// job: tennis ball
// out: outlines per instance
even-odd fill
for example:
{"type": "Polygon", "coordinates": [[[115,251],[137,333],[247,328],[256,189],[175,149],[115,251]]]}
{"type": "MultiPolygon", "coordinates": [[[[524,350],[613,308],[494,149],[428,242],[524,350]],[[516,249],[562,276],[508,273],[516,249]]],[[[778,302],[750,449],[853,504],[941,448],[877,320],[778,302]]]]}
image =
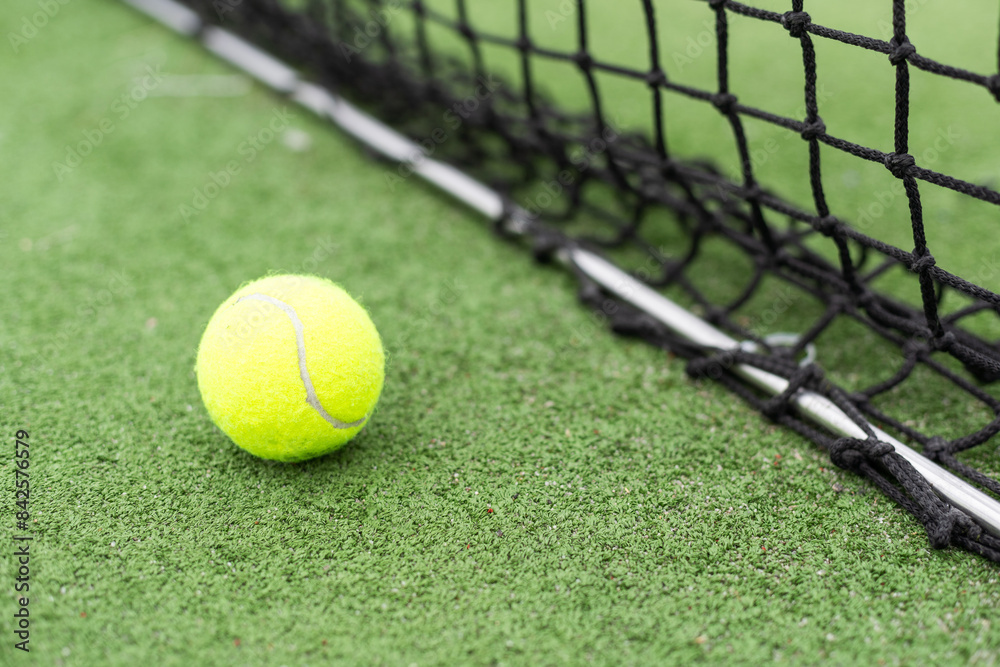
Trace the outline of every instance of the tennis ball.
{"type": "Polygon", "coordinates": [[[214,423],[240,447],[261,458],[283,461],[301,461],[331,452],[351,440],[369,420],[382,389],[384,378],[384,354],[380,337],[367,312],[342,288],[323,278],[301,275],[274,275],[243,285],[217,309],[206,327],[197,352],[196,371],[201,397],[214,423]]]}

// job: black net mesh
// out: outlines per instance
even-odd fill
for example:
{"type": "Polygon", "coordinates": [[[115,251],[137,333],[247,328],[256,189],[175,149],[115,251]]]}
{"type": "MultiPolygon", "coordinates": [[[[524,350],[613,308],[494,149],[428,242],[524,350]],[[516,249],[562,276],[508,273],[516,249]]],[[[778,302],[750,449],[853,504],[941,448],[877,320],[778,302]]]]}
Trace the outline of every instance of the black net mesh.
{"type": "MultiPolygon", "coordinates": [[[[795,429],[830,451],[833,462],[865,475],[923,522],[935,547],[955,544],[1000,561],[1000,542],[939,500],[909,465],[871,435],[867,440],[837,439],[799,420],[788,408],[788,394],[767,400],[726,372],[734,362],[755,364],[834,399],[852,419],[872,421],[916,443],[925,455],[993,493],[1000,493],[991,457],[960,454],[986,442],[1000,429],[1000,404],[989,388],[1000,376],[997,317],[1000,295],[966,278],[984,269],[970,266],[965,278],[936,264],[933,244],[991,244],[994,238],[960,238],[961,227],[928,224],[921,200],[929,187],[986,204],[977,214],[997,220],[998,191],[923,166],[910,152],[911,77],[916,72],[978,90],[990,104],[1000,99],[1000,75],[975,73],[924,57],[907,38],[907,7],[903,0],[887,3],[888,40],[818,26],[797,0],[783,14],[724,0],[701,2],[709,38],[692,42],[714,58],[714,76],[694,86],[673,75],[687,56],[662,52],[660,23],[670,21],[671,2],[631,0],[635,40],[644,44],[645,60],[627,67],[600,59],[589,45],[603,26],[591,24],[590,0],[545,3],[555,20],[569,22],[574,44],[562,49],[544,44],[529,29],[541,8],[531,0],[504,1],[511,28],[502,30],[478,19],[475,1],[331,0],[184,0],[203,17],[262,46],[414,139],[433,157],[455,164],[492,186],[532,214],[528,235],[540,260],[571,242],[594,248],[738,339],[757,343],[743,352],[708,355],[685,345],[644,315],[612,300],[584,278],[580,294],[622,334],[640,336],[690,359],[689,373],[722,381],[768,416],[795,429]],[[895,77],[895,89],[874,92],[894,101],[891,150],[879,150],[829,132],[823,120],[816,51],[818,39],[882,54],[881,67],[895,77]],[[801,107],[793,118],[743,103],[731,86],[737,21],[770,24],[773,42],[794,46],[801,87],[801,107]],[[881,165],[894,180],[906,227],[905,245],[875,238],[870,210],[844,215],[831,198],[822,167],[831,157],[881,165]],[[808,184],[803,198],[778,196],[781,185],[759,177],[762,160],[746,128],[763,123],[793,137],[808,184]],[[715,160],[676,156],[669,146],[671,107],[679,101],[700,106],[705,123],[681,128],[683,132],[723,131],[730,136],[733,156],[729,169],[715,160]],[[905,412],[913,395],[926,407],[928,394],[961,408],[962,419],[913,417],[905,412]],[[649,118],[641,127],[623,127],[612,110],[627,86],[649,118]],[[578,104],[567,104],[548,94],[555,64],[579,85],[578,104]],[[798,359],[814,344],[833,383],[798,359]],[[781,330],[800,334],[790,345],[777,345],[766,335],[781,330]],[[499,76],[487,63],[499,51],[511,65],[499,76]]],[[[405,163],[386,170],[390,189],[413,172],[405,163]]]]}

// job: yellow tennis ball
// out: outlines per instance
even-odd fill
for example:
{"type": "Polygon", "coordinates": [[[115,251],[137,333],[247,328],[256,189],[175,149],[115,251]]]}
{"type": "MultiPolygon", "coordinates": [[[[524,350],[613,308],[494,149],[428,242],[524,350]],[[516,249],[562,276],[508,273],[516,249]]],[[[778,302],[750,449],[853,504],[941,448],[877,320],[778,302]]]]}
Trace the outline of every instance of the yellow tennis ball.
{"type": "Polygon", "coordinates": [[[380,337],[367,312],[338,285],[320,277],[299,275],[274,275],[244,285],[223,303],[209,321],[198,348],[196,367],[199,390],[208,412],[215,424],[239,446],[259,457],[281,461],[299,461],[326,454],[344,445],[362,429],[374,410],[384,382],[384,354],[380,337]]]}

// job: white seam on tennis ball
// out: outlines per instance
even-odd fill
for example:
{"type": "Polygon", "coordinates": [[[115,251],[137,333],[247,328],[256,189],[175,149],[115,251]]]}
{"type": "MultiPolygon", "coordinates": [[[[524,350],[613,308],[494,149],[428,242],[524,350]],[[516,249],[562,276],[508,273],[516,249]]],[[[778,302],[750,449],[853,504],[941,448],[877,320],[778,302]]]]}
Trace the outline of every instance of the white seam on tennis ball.
{"type": "Polygon", "coordinates": [[[252,299],[262,300],[279,308],[288,316],[292,323],[295,331],[300,376],[306,389],[307,401],[318,413],[324,419],[336,428],[341,429],[353,428],[361,425],[368,419],[368,414],[356,421],[348,423],[343,422],[328,414],[321,404],[317,396],[307,367],[304,334],[304,325],[293,308],[289,305],[271,296],[259,293],[255,293],[238,298],[237,302],[252,299]]]}

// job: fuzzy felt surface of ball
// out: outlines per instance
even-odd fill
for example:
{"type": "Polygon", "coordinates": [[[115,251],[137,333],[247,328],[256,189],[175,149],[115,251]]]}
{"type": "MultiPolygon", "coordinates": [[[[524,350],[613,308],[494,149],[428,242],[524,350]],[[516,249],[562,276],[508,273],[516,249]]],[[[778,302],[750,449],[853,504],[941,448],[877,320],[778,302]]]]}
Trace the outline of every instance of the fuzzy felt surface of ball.
{"type": "Polygon", "coordinates": [[[290,462],[314,458],[340,448],[360,432],[372,414],[384,385],[385,357],[380,337],[367,311],[342,288],[329,280],[314,276],[282,274],[273,275],[245,284],[221,304],[209,321],[199,345],[196,364],[197,383],[204,403],[213,422],[240,447],[261,458],[290,462]]]}

